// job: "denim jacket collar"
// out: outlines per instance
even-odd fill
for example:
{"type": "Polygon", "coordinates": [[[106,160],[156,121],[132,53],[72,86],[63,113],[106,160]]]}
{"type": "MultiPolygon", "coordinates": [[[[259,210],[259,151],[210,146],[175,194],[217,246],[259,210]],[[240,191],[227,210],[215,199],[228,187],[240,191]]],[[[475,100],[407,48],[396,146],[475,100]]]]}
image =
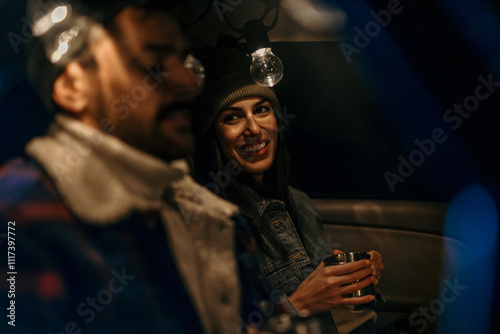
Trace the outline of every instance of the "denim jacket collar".
{"type": "Polygon", "coordinates": [[[281,208],[286,208],[286,204],[282,201],[277,199],[272,199],[266,198],[260,194],[254,189],[248,185],[241,185],[241,189],[246,198],[256,205],[259,217],[262,217],[265,211],[268,207],[270,205],[281,208]]]}

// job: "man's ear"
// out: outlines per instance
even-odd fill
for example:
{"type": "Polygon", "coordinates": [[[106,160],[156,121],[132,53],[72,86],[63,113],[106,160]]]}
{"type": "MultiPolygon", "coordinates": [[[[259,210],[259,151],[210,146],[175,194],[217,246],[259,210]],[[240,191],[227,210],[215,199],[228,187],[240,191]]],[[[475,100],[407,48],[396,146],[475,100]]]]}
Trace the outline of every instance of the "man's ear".
{"type": "Polygon", "coordinates": [[[54,81],[52,96],[55,102],[63,109],[76,114],[80,114],[86,110],[90,101],[90,85],[89,74],[85,72],[84,68],[76,62],[70,62],[65,68],[63,73],[54,81]]]}

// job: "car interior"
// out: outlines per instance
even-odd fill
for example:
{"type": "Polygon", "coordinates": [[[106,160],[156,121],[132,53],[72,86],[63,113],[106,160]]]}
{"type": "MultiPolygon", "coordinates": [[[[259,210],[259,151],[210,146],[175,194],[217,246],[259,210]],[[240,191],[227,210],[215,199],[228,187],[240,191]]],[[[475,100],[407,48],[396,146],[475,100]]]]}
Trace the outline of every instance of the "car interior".
{"type": "MultiPolygon", "coordinates": [[[[345,251],[363,251],[376,250],[382,254],[385,267],[379,287],[387,302],[378,308],[378,328],[400,320],[415,333],[434,331],[441,333],[493,333],[500,328],[500,308],[496,299],[500,294],[500,246],[498,226],[500,117],[500,4],[493,0],[426,1],[398,0],[202,0],[189,0],[186,33],[195,48],[212,47],[229,41],[245,47],[245,22],[257,19],[266,27],[270,46],[283,65],[283,78],[274,86],[286,116],[284,129],[291,155],[292,185],[308,194],[313,200],[323,220],[326,242],[334,249],[345,251]]],[[[24,74],[24,58],[13,52],[9,41],[2,41],[2,61],[0,72],[1,162],[20,153],[29,138],[44,131],[51,117],[33,111],[41,107],[24,74]]],[[[2,21],[12,31],[22,31],[22,1],[18,7],[2,1],[0,8],[7,8],[16,15],[2,15],[2,21]]]]}
{"type": "Polygon", "coordinates": [[[499,294],[493,282],[498,281],[498,162],[493,156],[500,139],[497,129],[500,94],[487,90],[487,82],[500,77],[500,56],[499,5],[491,1],[427,2],[393,1],[280,1],[277,22],[273,27],[272,1],[235,1],[210,12],[188,31],[195,41],[206,47],[222,43],[226,35],[241,37],[240,26],[270,10],[263,22],[273,28],[267,32],[273,52],[283,63],[283,79],[274,86],[284,110],[286,138],[291,152],[292,185],[304,191],[313,198],[323,220],[326,239],[331,248],[346,251],[380,251],[386,268],[378,286],[387,300],[378,310],[378,329],[397,321],[405,323],[408,332],[440,332],[444,333],[489,332],[498,326],[498,309],[491,297],[499,294]],[[480,298],[481,290],[474,287],[477,282],[493,291],[480,298]],[[481,92],[489,96],[482,100],[481,92]]]}

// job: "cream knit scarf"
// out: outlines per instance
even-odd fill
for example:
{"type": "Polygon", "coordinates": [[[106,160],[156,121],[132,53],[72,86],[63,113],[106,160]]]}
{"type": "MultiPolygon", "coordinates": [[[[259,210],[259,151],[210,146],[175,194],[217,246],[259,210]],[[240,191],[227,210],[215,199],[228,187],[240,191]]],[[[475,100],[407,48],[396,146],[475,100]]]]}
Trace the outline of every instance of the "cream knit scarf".
{"type": "Polygon", "coordinates": [[[188,167],[184,159],[167,163],[133,148],[114,137],[87,126],[79,121],[64,115],[56,115],[55,121],[45,136],[33,139],[26,147],[26,152],[41,164],[53,179],[64,200],[77,217],[92,224],[104,225],[118,222],[133,211],[155,209],[160,211],[169,237],[169,244],[182,277],[198,311],[207,333],[216,332],[236,332],[240,292],[234,248],[234,222],[229,218],[238,212],[237,207],[221,199],[197,183],[187,173],[188,167]],[[217,306],[222,292],[226,292],[224,305],[217,306]]]}

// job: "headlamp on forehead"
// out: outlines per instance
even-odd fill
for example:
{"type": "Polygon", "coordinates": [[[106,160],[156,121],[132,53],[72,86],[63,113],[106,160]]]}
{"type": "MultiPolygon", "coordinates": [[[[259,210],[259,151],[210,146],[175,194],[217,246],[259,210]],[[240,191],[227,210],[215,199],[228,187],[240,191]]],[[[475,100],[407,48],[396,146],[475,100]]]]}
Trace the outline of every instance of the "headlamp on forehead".
{"type": "Polygon", "coordinates": [[[270,42],[267,33],[274,28],[277,22],[279,14],[279,0],[261,0],[265,5],[265,9],[264,13],[260,19],[253,19],[245,23],[245,25],[240,30],[233,25],[225,14],[223,14],[224,22],[233,30],[241,34],[238,38],[226,35],[220,35],[217,46],[228,46],[235,43],[244,37],[247,42],[247,48],[252,58],[252,63],[249,70],[253,80],[257,84],[264,87],[273,87],[283,78],[283,65],[280,59],[272,52],[270,42]],[[264,20],[268,14],[273,11],[276,13],[273,22],[270,26],[264,25],[264,20]]]}
{"type": "Polygon", "coordinates": [[[248,47],[252,52],[252,63],[250,67],[250,72],[253,79],[257,84],[266,87],[272,87],[278,83],[283,77],[283,65],[280,59],[272,52],[269,40],[267,36],[267,29],[260,20],[251,20],[245,24],[244,29],[248,47]]]}
{"type": "Polygon", "coordinates": [[[32,29],[34,37],[38,38],[42,44],[46,56],[52,64],[59,66],[64,66],[78,55],[86,45],[86,41],[91,27],[96,25],[92,20],[77,12],[77,3],[73,1],[73,4],[62,2],[56,2],[50,1],[45,3],[41,1],[30,0],[28,6],[28,14],[32,19],[32,29]]]}

